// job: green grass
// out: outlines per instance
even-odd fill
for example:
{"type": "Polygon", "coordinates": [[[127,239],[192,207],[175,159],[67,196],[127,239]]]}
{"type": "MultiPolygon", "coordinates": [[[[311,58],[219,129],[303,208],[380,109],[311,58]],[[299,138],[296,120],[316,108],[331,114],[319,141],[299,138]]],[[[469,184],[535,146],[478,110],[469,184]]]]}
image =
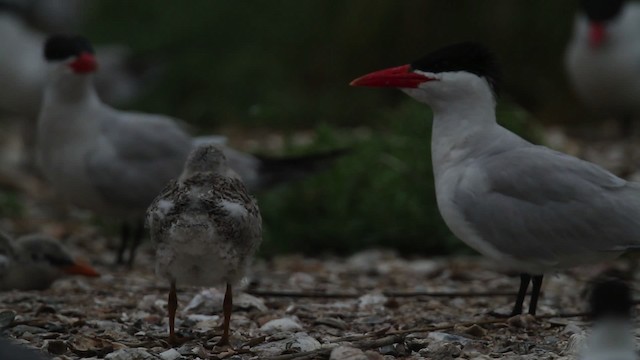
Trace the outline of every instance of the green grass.
{"type": "MultiPolygon", "coordinates": [[[[301,252],[314,255],[319,252],[350,253],[369,247],[384,247],[393,248],[405,254],[443,254],[469,250],[449,232],[437,209],[430,156],[431,115],[427,107],[409,99],[397,108],[381,115],[380,123],[387,124],[372,131],[369,137],[351,144],[354,151],[339,161],[334,168],[305,181],[276,189],[261,195],[259,199],[263,214],[265,237],[262,252],[266,256],[287,252],[301,252]]],[[[532,129],[525,113],[511,107],[499,107],[499,113],[506,127],[526,134],[529,139],[537,139],[536,132],[532,129]]],[[[306,151],[334,146],[341,147],[345,144],[344,136],[326,124],[319,129],[315,144],[306,151]]]]}

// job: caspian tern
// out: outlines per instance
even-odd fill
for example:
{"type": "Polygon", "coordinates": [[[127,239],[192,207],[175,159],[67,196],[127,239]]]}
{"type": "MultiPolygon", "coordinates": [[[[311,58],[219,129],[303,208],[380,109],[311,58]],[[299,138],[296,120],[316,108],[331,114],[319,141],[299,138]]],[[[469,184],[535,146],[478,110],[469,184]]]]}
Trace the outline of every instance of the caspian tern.
{"type": "Polygon", "coordinates": [[[183,172],[178,180],[171,181],[163,191],[153,202],[147,211],[147,220],[152,240],[156,246],[156,274],[170,281],[171,286],[168,303],[170,336],[169,341],[176,345],[177,339],[174,329],[175,315],[177,307],[176,283],[204,286],[226,283],[226,291],[223,306],[224,313],[223,334],[218,345],[229,345],[229,325],[232,307],[232,284],[240,279],[253,255],[262,241],[261,216],[255,200],[251,197],[239,176],[228,166],[227,161],[221,150],[214,145],[201,145],[194,149],[187,161],[183,172]]]}
{"type": "Polygon", "coordinates": [[[626,249],[640,246],[640,184],[625,181],[596,165],[544,147],[532,144],[496,123],[495,105],[499,79],[497,63],[487,49],[475,43],[462,43],[440,49],[410,64],[379,71],[361,77],[351,82],[352,86],[387,87],[398,88],[415,99],[430,106],[434,113],[431,147],[437,203],[443,219],[454,234],[474,249],[504,265],[521,272],[521,283],[513,314],[521,313],[525,294],[531,280],[534,284],[528,313],[535,314],[544,272],[615,258],[626,249]]]}
{"type": "MultiPolygon", "coordinates": [[[[33,167],[35,155],[33,154],[36,140],[36,119],[41,106],[44,88],[47,80],[48,66],[42,59],[42,47],[48,35],[30,28],[16,13],[3,11],[0,7],[0,43],[3,47],[0,56],[0,111],[19,116],[23,120],[20,124],[23,146],[25,150],[22,160],[28,167],[33,167]]],[[[109,45],[96,48],[101,62],[101,71],[95,76],[96,88],[102,99],[109,104],[123,103],[131,100],[141,93],[145,85],[145,76],[149,74],[131,65],[132,54],[129,49],[121,45],[109,45]]]]}
{"type": "Polygon", "coordinates": [[[581,5],[581,12],[576,15],[572,38],[567,47],[565,57],[565,67],[570,81],[576,93],[585,105],[606,115],[613,116],[624,121],[624,127],[629,128],[631,120],[638,120],[640,113],[640,3],[620,0],[582,0],[581,5]]]}
{"type": "Polygon", "coordinates": [[[44,235],[35,234],[21,237],[14,241],[5,234],[0,232],[0,291],[13,290],[40,290],[47,289],[54,281],[67,275],[82,275],[92,277],[100,276],[97,272],[87,264],[74,260],[58,241],[44,235]]]}
{"type": "MultiPolygon", "coordinates": [[[[46,41],[45,57],[51,69],[38,122],[38,155],[42,171],[58,194],[70,203],[102,215],[123,219],[127,224],[136,225],[148,206],[170,179],[178,177],[189,153],[195,144],[211,142],[220,143],[220,137],[191,138],[172,118],[162,115],[120,111],[103,103],[97,94],[92,82],[92,75],[97,69],[98,64],[91,45],[85,38],[74,36],[53,36],[46,41]]],[[[345,151],[340,150],[310,156],[276,159],[261,158],[222,146],[231,166],[243,179],[251,191],[299,178],[321,168],[345,151]]],[[[143,233],[141,225],[131,235],[131,226],[124,226],[123,231],[123,242],[117,258],[121,262],[128,238],[132,237],[129,263],[133,263],[133,255],[143,233]]]]}

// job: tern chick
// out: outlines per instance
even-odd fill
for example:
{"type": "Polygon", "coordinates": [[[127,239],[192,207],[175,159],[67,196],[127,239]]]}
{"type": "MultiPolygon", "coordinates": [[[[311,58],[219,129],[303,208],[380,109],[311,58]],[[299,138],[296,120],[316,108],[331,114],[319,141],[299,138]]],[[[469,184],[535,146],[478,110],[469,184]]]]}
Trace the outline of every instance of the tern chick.
{"type": "Polygon", "coordinates": [[[147,222],[156,250],[156,274],[170,281],[170,290],[168,302],[169,324],[169,340],[173,345],[178,342],[174,328],[177,305],[176,283],[201,286],[210,286],[226,282],[226,291],[223,306],[224,315],[223,332],[219,345],[229,344],[229,325],[232,307],[232,285],[242,277],[245,269],[262,240],[261,216],[255,200],[249,194],[240,177],[231,170],[222,151],[214,145],[200,145],[190,155],[179,179],[171,181],[147,210],[147,222]]]}

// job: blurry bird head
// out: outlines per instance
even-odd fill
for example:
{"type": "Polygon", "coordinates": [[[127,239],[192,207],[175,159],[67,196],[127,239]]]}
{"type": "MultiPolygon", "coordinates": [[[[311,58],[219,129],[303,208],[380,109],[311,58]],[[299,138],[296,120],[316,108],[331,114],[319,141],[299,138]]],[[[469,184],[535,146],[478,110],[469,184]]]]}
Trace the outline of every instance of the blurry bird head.
{"type": "Polygon", "coordinates": [[[44,57],[50,63],[63,63],[76,74],[87,74],[95,72],[98,66],[95,56],[94,50],[89,40],[81,36],[65,35],[53,35],[46,40],[44,48],[44,57]]]}
{"type": "Polygon", "coordinates": [[[419,101],[435,106],[440,102],[448,102],[454,100],[463,100],[470,96],[476,96],[480,93],[489,93],[494,99],[497,95],[500,76],[500,70],[492,54],[482,45],[471,42],[465,42],[448,46],[435,51],[409,64],[382,70],[367,74],[351,82],[351,86],[382,87],[388,87],[399,88],[419,101]]]}
{"type": "Polygon", "coordinates": [[[221,150],[216,145],[210,144],[204,144],[196,147],[190,154],[185,165],[185,170],[181,178],[183,179],[190,176],[191,174],[198,173],[208,172],[226,174],[228,170],[227,159],[221,150]]]}
{"type": "Polygon", "coordinates": [[[74,260],[71,256],[62,246],[57,240],[43,235],[27,235],[16,240],[16,250],[20,261],[30,263],[31,266],[44,272],[74,274],[95,277],[100,275],[95,270],[88,265],[74,260]]]}
{"type": "Polygon", "coordinates": [[[581,6],[589,21],[589,44],[594,48],[600,47],[606,40],[606,24],[619,16],[622,11],[625,0],[581,0],[581,6]]]}
{"type": "Polygon", "coordinates": [[[594,319],[599,319],[608,317],[629,318],[631,315],[631,311],[633,303],[629,286],[623,281],[619,279],[605,279],[597,282],[593,287],[590,297],[590,306],[591,314],[594,319]]]}

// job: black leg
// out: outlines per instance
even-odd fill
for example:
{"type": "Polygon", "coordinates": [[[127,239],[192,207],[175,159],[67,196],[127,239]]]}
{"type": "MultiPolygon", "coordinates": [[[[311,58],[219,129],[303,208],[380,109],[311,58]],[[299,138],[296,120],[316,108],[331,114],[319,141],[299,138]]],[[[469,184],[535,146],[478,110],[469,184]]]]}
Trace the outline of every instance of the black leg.
{"type": "Polygon", "coordinates": [[[131,230],[130,225],[126,222],[121,223],[121,231],[120,244],[116,256],[116,264],[121,266],[124,262],[124,254],[127,247],[127,244],[131,235],[131,230]]]}
{"type": "Polygon", "coordinates": [[[144,237],[145,231],[144,224],[143,220],[136,221],[134,232],[130,243],[129,250],[128,266],[131,268],[134,262],[137,250],[144,237]]]}
{"type": "Polygon", "coordinates": [[[168,305],[169,327],[169,340],[168,338],[170,344],[174,345],[178,343],[177,338],[175,334],[175,316],[177,308],[177,297],[176,286],[175,281],[171,281],[170,290],[168,298],[168,305]]]}
{"type": "Polygon", "coordinates": [[[532,293],[529,306],[529,314],[533,315],[537,314],[536,313],[537,304],[540,292],[543,279],[543,275],[532,276],[532,293]]]}
{"type": "Polygon", "coordinates": [[[523,304],[531,278],[530,274],[521,273],[520,276],[520,286],[517,297],[511,316],[513,316],[521,314],[523,309],[523,304]]]}

